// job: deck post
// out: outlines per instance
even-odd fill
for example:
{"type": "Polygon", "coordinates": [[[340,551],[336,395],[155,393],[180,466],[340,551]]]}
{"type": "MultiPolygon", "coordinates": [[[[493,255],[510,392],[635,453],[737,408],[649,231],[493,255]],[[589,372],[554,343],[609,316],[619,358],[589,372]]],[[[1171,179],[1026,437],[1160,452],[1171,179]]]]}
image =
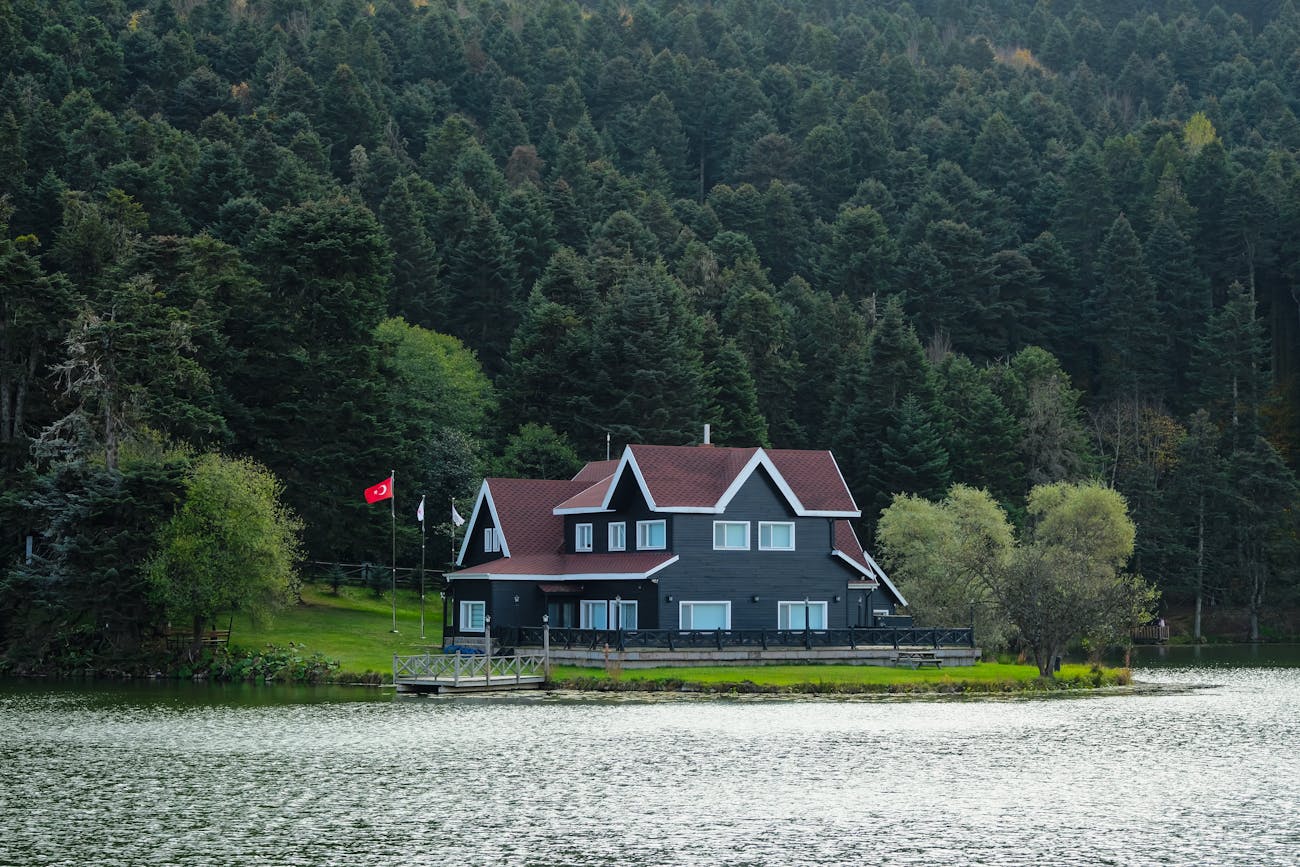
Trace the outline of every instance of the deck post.
{"type": "Polygon", "coordinates": [[[549,682],[550,676],[549,647],[550,646],[549,627],[549,615],[543,615],[543,671],[545,679],[549,682]]]}
{"type": "Polygon", "coordinates": [[[393,655],[393,672],[394,682],[396,683],[398,676],[398,656],[395,652],[393,655]]]}
{"type": "Polygon", "coordinates": [[[458,650],[454,657],[453,686],[458,686],[460,678],[461,659],[462,655],[459,650],[458,650]]]}

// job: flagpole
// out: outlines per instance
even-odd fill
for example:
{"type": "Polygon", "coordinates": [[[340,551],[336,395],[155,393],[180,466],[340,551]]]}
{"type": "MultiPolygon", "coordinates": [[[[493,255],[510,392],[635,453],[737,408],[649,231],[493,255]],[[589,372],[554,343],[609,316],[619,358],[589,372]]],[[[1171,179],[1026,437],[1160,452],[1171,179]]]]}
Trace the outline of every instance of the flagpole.
{"type": "Polygon", "coordinates": [[[393,489],[390,501],[391,530],[392,534],[392,579],[391,583],[392,595],[392,633],[398,633],[396,618],[396,570],[395,547],[395,470],[391,470],[391,476],[393,489]]]}
{"type": "Polygon", "coordinates": [[[425,640],[425,546],[426,536],[425,517],[423,512],[424,496],[422,493],[421,506],[421,556],[420,579],[420,607],[421,639],[425,640]]]}

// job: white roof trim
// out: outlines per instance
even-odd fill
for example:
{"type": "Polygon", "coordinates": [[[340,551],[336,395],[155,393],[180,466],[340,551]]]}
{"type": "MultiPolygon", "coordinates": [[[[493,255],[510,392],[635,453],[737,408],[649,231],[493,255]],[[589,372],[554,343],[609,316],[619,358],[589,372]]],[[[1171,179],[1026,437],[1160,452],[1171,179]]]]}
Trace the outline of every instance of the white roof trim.
{"type": "Polygon", "coordinates": [[[908,604],[905,598],[884,571],[864,547],[863,553],[870,565],[876,571],[878,578],[884,582],[885,584],[897,598],[902,606],[906,607],[908,604]]]}
{"type": "Polygon", "coordinates": [[[630,466],[648,506],[651,511],[659,511],[657,506],[649,490],[648,485],[641,470],[634,457],[631,446],[627,446],[611,479],[601,509],[603,511],[608,511],[616,489],[621,479],[624,468],[630,466]]]}
{"type": "Polygon", "coordinates": [[[496,574],[485,572],[459,572],[447,576],[448,581],[460,579],[483,579],[503,581],[532,581],[551,582],[607,580],[624,581],[645,580],[679,560],[679,555],[676,555],[644,572],[622,573],[573,573],[551,574],[496,574]]]}
{"type": "MultiPolygon", "coordinates": [[[[849,495],[850,501],[853,505],[853,509],[857,518],[861,515],[861,510],[857,505],[850,488],[847,484],[835,458],[833,452],[828,452],[830,458],[845,491],[849,495]]],[[[808,514],[829,516],[833,513],[825,512],[811,512],[808,514]]]]}
{"type": "Polygon", "coordinates": [[[597,507],[572,507],[563,509],[559,508],[553,509],[553,515],[583,514],[594,514],[610,512],[611,510],[604,509],[597,507]]]}
{"type": "Polygon", "coordinates": [[[866,566],[856,560],[846,553],[838,549],[831,550],[831,555],[839,558],[852,567],[867,577],[873,580],[877,580],[877,576],[866,566]]]}
{"type": "Polygon", "coordinates": [[[467,523],[467,529],[464,535],[461,548],[456,560],[456,565],[460,566],[473,538],[477,520],[482,505],[486,502],[498,535],[503,557],[510,557],[509,549],[501,525],[500,518],[491,495],[487,479],[483,480],[471,517],[467,523]]]}

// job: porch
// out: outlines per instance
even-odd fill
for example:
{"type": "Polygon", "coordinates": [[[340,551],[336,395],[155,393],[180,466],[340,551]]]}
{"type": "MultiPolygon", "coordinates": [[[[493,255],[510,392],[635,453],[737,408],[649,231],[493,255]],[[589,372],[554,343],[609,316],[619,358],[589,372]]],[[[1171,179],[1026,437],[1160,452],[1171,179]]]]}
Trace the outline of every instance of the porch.
{"type": "Polygon", "coordinates": [[[891,666],[900,664],[908,652],[929,651],[942,667],[973,665],[980,657],[971,628],[927,628],[851,627],[831,629],[598,630],[542,627],[496,627],[489,633],[494,652],[533,652],[539,648],[553,665],[599,666],[614,658],[625,668],[702,665],[820,663],[891,666]]]}

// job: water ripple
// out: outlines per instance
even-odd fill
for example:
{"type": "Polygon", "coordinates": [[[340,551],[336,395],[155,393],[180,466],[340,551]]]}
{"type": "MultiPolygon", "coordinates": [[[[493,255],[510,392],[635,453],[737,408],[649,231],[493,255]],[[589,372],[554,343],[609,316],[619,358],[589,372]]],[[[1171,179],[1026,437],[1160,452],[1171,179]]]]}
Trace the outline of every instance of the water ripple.
{"type": "MultiPolygon", "coordinates": [[[[249,864],[788,865],[817,864],[1295,865],[1300,847],[1300,670],[1256,668],[1213,670],[1214,688],[1175,694],[1036,701],[710,700],[677,701],[530,696],[522,698],[400,699],[344,689],[306,692],[176,687],[86,689],[3,685],[0,693],[0,864],[249,864]]],[[[1205,683],[1205,670],[1164,668],[1138,672],[1139,679],[1171,683],[1205,683]]]]}

